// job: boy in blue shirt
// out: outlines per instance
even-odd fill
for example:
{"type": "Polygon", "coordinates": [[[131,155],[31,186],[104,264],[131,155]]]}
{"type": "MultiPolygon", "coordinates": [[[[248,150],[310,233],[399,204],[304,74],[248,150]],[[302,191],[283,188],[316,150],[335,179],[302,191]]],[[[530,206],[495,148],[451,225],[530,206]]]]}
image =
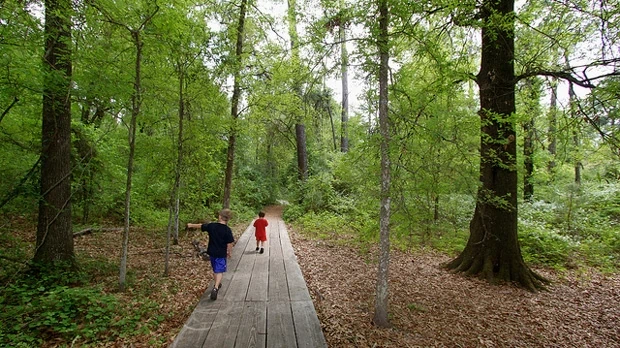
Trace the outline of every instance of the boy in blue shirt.
{"type": "Polygon", "coordinates": [[[223,274],[227,269],[227,257],[231,256],[234,239],[231,229],[227,224],[232,216],[232,212],[228,209],[224,209],[219,212],[218,222],[213,222],[206,224],[198,224],[188,223],[186,228],[200,228],[208,233],[209,238],[207,250],[213,270],[214,276],[214,286],[210,295],[211,300],[216,300],[218,292],[222,285],[221,282],[223,274]]]}

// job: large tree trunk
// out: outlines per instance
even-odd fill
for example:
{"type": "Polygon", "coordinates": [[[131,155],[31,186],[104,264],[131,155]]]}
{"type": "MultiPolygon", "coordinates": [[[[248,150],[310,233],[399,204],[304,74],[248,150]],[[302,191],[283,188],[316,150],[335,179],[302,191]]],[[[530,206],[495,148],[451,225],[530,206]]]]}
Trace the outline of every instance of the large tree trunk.
{"type": "Polygon", "coordinates": [[[378,46],[380,58],[379,77],[379,119],[381,138],[381,191],[380,214],[380,243],[377,276],[375,303],[375,313],[373,319],[374,324],[380,327],[389,327],[388,312],[388,287],[389,271],[390,249],[389,231],[390,213],[390,185],[391,181],[390,172],[389,145],[390,141],[388,109],[388,73],[389,51],[389,35],[388,31],[389,19],[389,13],[387,0],[379,0],[379,31],[378,46]]]}
{"type": "Polygon", "coordinates": [[[233,125],[230,132],[228,145],[226,169],[225,172],[225,179],[223,203],[223,208],[229,209],[230,205],[230,200],[232,189],[232,180],[234,172],[234,164],[236,140],[236,124],[239,114],[238,110],[239,106],[241,92],[241,88],[240,84],[242,63],[244,26],[246,14],[247,0],[242,0],[241,3],[237,29],[236,48],[235,56],[234,77],[233,95],[231,101],[231,115],[233,119],[233,125]]]}
{"type": "Polygon", "coordinates": [[[491,282],[506,281],[513,281],[533,291],[542,286],[540,277],[530,270],[524,263],[517,236],[517,195],[516,138],[514,122],[511,118],[515,111],[514,38],[514,0],[486,0],[481,8],[483,21],[481,67],[477,80],[480,90],[481,145],[480,176],[481,186],[478,191],[477,200],[474,215],[470,223],[470,235],[467,245],[460,255],[446,266],[450,269],[470,275],[477,275],[491,282]]]}
{"type": "Polygon", "coordinates": [[[39,203],[39,211],[34,258],[35,263],[43,264],[58,261],[74,262],[74,248],[72,232],[71,187],[71,170],[70,166],[71,144],[71,106],[70,89],[72,72],[70,47],[71,39],[71,0],[45,0],[45,53],[43,59],[45,74],[43,98],[42,127],[41,195],[39,203]]]}

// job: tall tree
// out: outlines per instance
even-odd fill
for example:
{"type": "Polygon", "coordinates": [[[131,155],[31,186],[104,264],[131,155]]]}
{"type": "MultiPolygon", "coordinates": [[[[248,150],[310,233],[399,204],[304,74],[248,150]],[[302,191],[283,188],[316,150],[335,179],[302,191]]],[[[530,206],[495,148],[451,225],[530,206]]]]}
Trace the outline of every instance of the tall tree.
{"type": "Polygon", "coordinates": [[[378,0],[379,14],[379,27],[377,43],[379,54],[379,122],[381,137],[381,144],[380,148],[381,160],[380,225],[380,242],[375,301],[375,313],[373,319],[374,324],[381,327],[389,327],[388,312],[388,282],[389,276],[390,242],[389,238],[390,232],[389,226],[390,218],[390,159],[389,155],[390,135],[388,110],[389,36],[389,12],[387,0],[378,0]]]}
{"type": "Polygon", "coordinates": [[[341,152],[348,152],[349,146],[348,132],[349,104],[348,100],[349,96],[348,83],[348,54],[346,44],[346,20],[344,17],[344,0],[339,1],[340,8],[339,33],[341,55],[341,59],[340,63],[341,67],[341,82],[342,90],[341,113],[341,152]]]}
{"type": "Polygon", "coordinates": [[[548,114],[548,133],[547,137],[548,141],[548,150],[550,157],[547,167],[550,174],[553,176],[556,169],[556,164],[555,160],[557,143],[557,138],[556,134],[557,128],[557,117],[558,113],[557,100],[558,82],[556,77],[551,80],[550,93],[551,91],[550,100],[550,104],[548,114]]]}
{"type": "Polygon", "coordinates": [[[513,116],[515,112],[514,31],[514,0],[484,0],[479,15],[482,21],[481,62],[476,81],[479,87],[481,131],[480,158],[480,177],[481,185],[478,190],[475,211],[470,224],[470,236],[465,248],[458,257],[447,264],[449,269],[471,275],[477,275],[491,282],[504,281],[514,281],[531,290],[537,289],[543,286],[544,279],[529,269],[524,262],[517,237],[517,172],[516,159],[517,153],[515,123],[513,116]]]}
{"type": "MultiPolygon", "coordinates": [[[[302,181],[306,181],[308,177],[308,161],[306,141],[306,129],[302,113],[295,109],[295,125],[296,143],[298,170],[299,179],[302,181]]],[[[294,69],[298,69],[301,62],[299,52],[299,40],[297,28],[297,17],[296,0],[288,0],[288,8],[287,12],[288,24],[288,28],[290,39],[291,55],[294,69]]],[[[294,91],[300,101],[303,100],[301,88],[301,82],[297,76],[294,83],[294,91]]]]}
{"type": "Polygon", "coordinates": [[[523,198],[527,201],[531,200],[534,194],[534,184],[533,180],[534,172],[534,139],[536,132],[535,125],[535,121],[540,114],[540,109],[539,105],[541,90],[541,84],[539,79],[533,78],[525,81],[524,92],[524,110],[523,115],[524,119],[522,124],[523,130],[523,152],[524,162],[523,185],[523,198]]]}
{"type": "Polygon", "coordinates": [[[72,73],[71,50],[71,0],[45,0],[45,52],[43,57],[44,75],[42,125],[41,190],[34,262],[45,263],[57,261],[67,261],[73,263],[74,251],[72,228],[70,165],[71,151],[71,79],[72,73]]]}
{"type": "Polygon", "coordinates": [[[129,153],[127,161],[127,168],[124,209],[124,225],[122,241],[122,247],[120,263],[119,286],[120,290],[124,292],[126,284],[127,266],[130,223],[132,181],[134,170],[135,144],[137,124],[137,120],[140,113],[142,102],[142,77],[143,44],[142,34],[145,28],[159,10],[158,5],[149,13],[140,16],[141,22],[134,27],[123,22],[117,19],[108,11],[93,2],[93,6],[101,12],[109,22],[126,30],[130,34],[132,42],[135,48],[133,89],[131,97],[131,113],[129,125],[128,136],[129,153]]]}
{"type": "Polygon", "coordinates": [[[232,188],[232,182],[234,165],[236,138],[237,134],[236,126],[236,122],[239,116],[239,108],[241,93],[241,70],[243,66],[242,62],[243,56],[243,42],[245,26],[246,12],[248,0],[241,0],[239,15],[236,31],[236,40],[233,71],[233,93],[231,101],[231,115],[233,120],[232,127],[229,133],[224,187],[223,202],[223,208],[230,208],[230,199],[232,188]]]}

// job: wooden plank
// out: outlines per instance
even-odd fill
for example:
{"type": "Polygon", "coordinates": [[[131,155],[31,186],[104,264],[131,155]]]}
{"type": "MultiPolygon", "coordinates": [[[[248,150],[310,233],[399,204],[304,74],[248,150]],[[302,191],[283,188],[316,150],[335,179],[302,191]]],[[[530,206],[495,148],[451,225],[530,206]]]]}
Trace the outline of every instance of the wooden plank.
{"type": "MultiPolygon", "coordinates": [[[[254,243],[249,243],[255,248],[250,250],[254,255],[255,262],[247,294],[246,301],[266,301],[268,298],[268,291],[270,252],[269,244],[266,245],[264,253],[262,254],[256,252],[254,243]]],[[[271,242],[269,235],[273,229],[269,225],[267,228],[268,242],[271,242]]],[[[274,223],[271,219],[267,219],[271,225],[274,223]]]]}
{"type": "Polygon", "coordinates": [[[266,346],[270,348],[296,348],[297,346],[296,338],[294,329],[293,316],[292,317],[290,302],[286,301],[277,301],[273,302],[269,302],[267,309],[267,337],[266,346]]]}
{"type": "MultiPolygon", "coordinates": [[[[232,255],[228,261],[227,272],[224,273],[222,281],[222,287],[217,298],[223,297],[230,298],[242,298],[245,294],[247,290],[247,282],[242,279],[243,275],[238,276],[241,278],[234,280],[237,276],[238,270],[243,270],[254,266],[243,262],[249,262],[246,260],[244,261],[245,252],[248,246],[250,240],[249,235],[251,231],[249,226],[238,240],[233,249],[232,255]],[[232,294],[228,294],[229,290],[234,281],[234,285],[232,288],[232,294]]],[[[211,290],[214,282],[211,282],[207,291],[211,290]]]]}
{"type": "Polygon", "coordinates": [[[244,302],[244,309],[239,328],[235,342],[235,347],[242,348],[265,347],[266,334],[267,330],[266,324],[267,320],[267,307],[266,302],[244,302]]]}
{"type": "Polygon", "coordinates": [[[280,227],[281,232],[280,234],[283,257],[285,265],[285,273],[286,273],[289,291],[289,297],[291,301],[312,301],[304,278],[300,268],[297,262],[297,257],[296,257],[286,228],[283,222],[280,227]]]}
{"type": "Polygon", "coordinates": [[[243,254],[238,268],[235,272],[230,282],[230,286],[227,288],[224,294],[227,301],[242,301],[246,298],[251,277],[254,266],[254,258],[249,255],[245,254],[245,250],[243,254]]]}
{"type": "Polygon", "coordinates": [[[327,347],[323,332],[314,307],[312,301],[308,300],[309,301],[297,301],[291,302],[291,305],[296,336],[298,347],[303,348],[316,348],[327,347]]]}
{"type": "Polygon", "coordinates": [[[241,317],[243,313],[243,302],[238,302],[220,301],[221,305],[219,310],[210,328],[207,336],[202,346],[203,348],[214,347],[223,348],[230,347],[234,347],[235,343],[235,339],[241,321],[241,317]]]}
{"type": "Polygon", "coordinates": [[[252,273],[247,293],[246,301],[266,301],[268,298],[269,266],[269,255],[267,252],[264,254],[256,254],[255,259],[254,269],[252,273]]]}
{"type": "Polygon", "coordinates": [[[270,301],[288,301],[289,299],[288,283],[287,282],[279,235],[273,234],[272,242],[270,246],[269,274],[268,293],[268,297],[270,301]]]}
{"type": "Polygon", "coordinates": [[[201,347],[203,344],[209,332],[209,330],[219,310],[219,305],[213,305],[211,306],[197,306],[192,314],[175,339],[172,345],[173,348],[186,348],[201,347]]]}

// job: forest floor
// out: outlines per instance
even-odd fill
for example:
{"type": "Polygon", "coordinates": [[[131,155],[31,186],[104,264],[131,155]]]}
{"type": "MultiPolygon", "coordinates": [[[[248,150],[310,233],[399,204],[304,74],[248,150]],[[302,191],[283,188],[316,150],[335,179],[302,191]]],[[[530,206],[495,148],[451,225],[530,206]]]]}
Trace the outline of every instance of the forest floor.
{"type": "MultiPolygon", "coordinates": [[[[620,347],[620,276],[581,270],[558,273],[542,269],[535,270],[553,282],[547,291],[532,293],[510,285],[490,285],[480,280],[449,273],[439,266],[451,257],[431,251],[407,252],[393,251],[391,255],[389,293],[389,308],[391,328],[383,329],[372,326],[376,272],[376,251],[362,253],[343,237],[337,240],[313,240],[296,233],[289,228],[294,249],[315,305],[329,347],[620,347]]],[[[144,232],[131,235],[128,267],[130,274],[129,290],[121,294],[129,305],[148,299],[159,305],[158,313],[164,320],[141,336],[96,343],[96,347],[167,347],[178,333],[207,287],[212,276],[208,264],[196,256],[191,243],[196,235],[182,231],[179,245],[172,247],[169,278],[162,277],[163,265],[160,232],[144,232]]],[[[100,232],[75,238],[76,253],[89,256],[111,264],[117,263],[121,232],[100,232]]],[[[112,288],[118,280],[108,275],[102,282],[112,288]]],[[[68,342],[50,341],[45,347],[61,346],[68,342]]],[[[245,224],[233,228],[237,236],[246,228],[245,224]]]]}

